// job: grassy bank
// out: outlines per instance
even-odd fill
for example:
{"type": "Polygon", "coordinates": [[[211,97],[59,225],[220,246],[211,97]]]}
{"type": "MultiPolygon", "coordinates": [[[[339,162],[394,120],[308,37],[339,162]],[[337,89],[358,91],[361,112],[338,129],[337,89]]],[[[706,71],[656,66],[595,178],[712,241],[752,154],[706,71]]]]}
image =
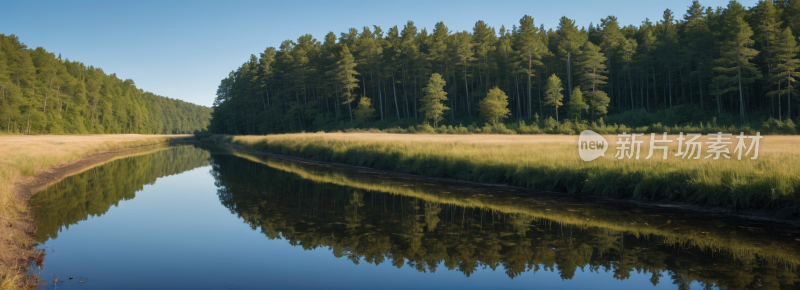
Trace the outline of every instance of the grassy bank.
{"type": "Polygon", "coordinates": [[[91,135],[43,136],[1,135],[0,140],[0,225],[9,225],[0,227],[0,283],[0,289],[13,289],[32,285],[30,279],[25,273],[25,259],[35,256],[32,248],[33,244],[32,236],[34,229],[30,221],[29,212],[27,205],[27,195],[16,191],[15,187],[23,183],[32,181],[32,177],[57,165],[72,163],[93,152],[119,150],[129,148],[163,143],[176,138],[185,138],[186,135],[165,136],[161,135],[91,135]]]}
{"type": "Polygon", "coordinates": [[[800,138],[792,136],[767,136],[762,139],[758,160],[684,159],[672,156],[677,152],[677,142],[671,143],[668,160],[662,160],[660,151],[656,151],[653,157],[647,160],[649,135],[643,139],[641,159],[614,159],[616,135],[604,136],[611,143],[605,157],[589,162],[582,161],[577,154],[577,136],[551,135],[425,135],[362,133],[316,133],[261,136],[212,136],[211,140],[247,147],[262,151],[311,159],[438,177],[444,177],[470,181],[505,184],[534,189],[585,194],[601,197],[668,203],[682,203],[738,210],[753,210],[779,217],[788,217],[800,211],[800,151],[794,148],[800,138]]]}
{"type": "Polygon", "coordinates": [[[619,211],[617,207],[569,202],[550,195],[540,196],[536,199],[520,199],[515,196],[520,193],[512,188],[497,188],[490,194],[476,194],[468,184],[442,186],[426,182],[409,182],[407,178],[393,176],[377,173],[373,175],[361,173],[357,170],[343,170],[322,165],[306,164],[278,159],[266,158],[249,153],[235,150],[234,155],[283,171],[294,173],[303,178],[326,184],[334,184],[363,190],[380,192],[417,198],[437,204],[446,204],[492,212],[511,214],[520,214],[535,219],[549,220],[556,224],[575,226],[579,228],[596,228],[606,230],[612,233],[623,233],[636,236],[644,236],[682,247],[697,247],[705,252],[723,253],[740,260],[755,262],[761,260],[788,266],[794,268],[800,265],[800,255],[793,240],[763,239],[763,233],[750,231],[745,227],[728,227],[711,221],[689,222],[677,220],[677,216],[654,213],[626,211],[619,211]],[[441,190],[447,188],[447,193],[441,190]]]}

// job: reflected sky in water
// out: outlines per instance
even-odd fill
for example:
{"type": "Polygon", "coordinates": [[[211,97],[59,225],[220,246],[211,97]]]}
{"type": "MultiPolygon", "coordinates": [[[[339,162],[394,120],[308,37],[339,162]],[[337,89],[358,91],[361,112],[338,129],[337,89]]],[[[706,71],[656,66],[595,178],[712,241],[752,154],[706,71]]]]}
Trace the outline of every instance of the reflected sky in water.
{"type": "MultiPolygon", "coordinates": [[[[697,250],[666,245],[657,239],[622,235],[617,241],[608,230],[553,225],[553,221],[524,219],[530,227],[521,234],[509,214],[464,208],[443,203],[432,204],[424,199],[319,182],[223,152],[211,154],[202,149],[185,146],[116,161],[69,178],[38,194],[32,202],[41,231],[38,235],[47,253],[41,275],[46,280],[61,279],[57,289],[219,289],[320,288],[374,289],[445,288],[472,289],[498,288],[577,289],[678,289],[672,278],[676,263],[699,269],[682,269],[690,272],[732,260],[724,257],[717,261],[697,250]],[[514,257],[508,250],[529,242],[531,250],[546,253],[551,244],[589,248],[588,265],[577,267],[573,276],[564,279],[564,251],[552,248],[554,265],[542,265],[534,274],[533,265],[512,279],[501,261],[495,270],[483,263],[468,271],[439,261],[434,274],[428,269],[423,272],[405,257],[437,257],[429,253],[440,243],[461,265],[467,260],[486,260],[485,254],[473,256],[453,253],[486,245],[486,239],[496,239],[500,261],[514,257]],[[390,247],[381,263],[368,262],[362,249],[371,237],[390,247]],[[652,259],[646,255],[660,256],[660,282],[653,286],[652,274],[640,267],[652,259]],[[622,258],[631,268],[624,280],[615,279],[614,269],[621,264],[618,251],[631,251],[622,258]],[[437,207],[436,227],[430,228],[431,214],[425,215],[426,207],[437,207]],[[612,236],[607,245],[600,245],[596,237],[605,233],[612,236]],[[169,168],[153,168],[169,162],[182,164],[169,168]],[[107,200],[104,204],[89,204],[91,200],[107,200]],[[421,247],[429,254],[415,254],[421,247]],[[565,228],[572,230],[569,236],[563,233],[565,228]],[[141,174],[123,174],[139,170],[141,174]],[[447,239],[462,239],[454,243],[447,239]]],[[[783,270],[771,279],[795,280],[796,270],[783,270]]],[[[702,290],[705,285],[690,279],[683,287],[702,290]]],[[[746,265],[757,268],[763,261],[749,261],[746,265]]],[[[783,283],[782,288],[795,287],[783,283]]]]}

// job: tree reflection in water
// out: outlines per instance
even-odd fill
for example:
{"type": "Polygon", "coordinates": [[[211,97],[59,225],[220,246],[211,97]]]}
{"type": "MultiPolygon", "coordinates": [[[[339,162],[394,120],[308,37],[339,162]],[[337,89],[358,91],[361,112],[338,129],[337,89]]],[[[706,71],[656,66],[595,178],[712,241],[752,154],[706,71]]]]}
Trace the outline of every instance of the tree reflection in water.
{"type": "Polygon", "coordinates": [[[450,182],[260,157],[216,146],[196,145],[159,150],[153,153],[117,160],[65,179],[35,195],[31,202],[37,224],[37,239],[41,242],[56,238],[59,231],[88,218],[105,214],[111,206],[135,197],[135,193],[158,178],[209,165],[221,203],[253,229],[261,232],[270,239],[284,239],[307,250],[328,249],[337,257],[344,257],[355,263],[390,264],[398,268],[408,266],[422,272],[434,273],[442,269],[458,271],[468,276],[481,269],[503,271],[512,279],[521,275],[531,275],[541,270],[557,272],[563,279],[574,279],[577,270],[611,274],[616,279],[625,280],[636,274],[649,275],[653,284],[672,283],[686,290],[696,281],[706,288],[738,289],[753,288],[792,288],[797,280],[800,255],[794,239],[778,237],[756,228],[715,221],[715,217],[695,219],[676,213],[645,212],[593,203],[583,203],[561,196],[544,195],[528,198],[532,194],[511,188],[501,188],[450,182]]]}
{"type": "MultiPolygon", "coordinates": [[[[649,273],[652,284],[664,283],[666,278],[680,289],[689,289],[692,282],[698,282],[707,288],[718,287],[726,289],[791,287],[797,280],[796,247],[783,241],[767,241],[747,244],[754,236],[735,232],[742,240],[727,241],[708,247],[716,241],[676,241],[676,237],[663,237],[635,228],[629,231],[597,226],[577,225],[566,217],[565,222],[539,217],[521,212],[504,212],[488,206],[464,206],[447,202],[446,193],[452,197],[454,188],[440,188],[441,194],[432,194],[426,199],[418,193],[402,194],[410,188],[382,179],[375,179],[346,173],[341,169],[264,158],[259,162],[244,161],[240,156],[256,161],[256,157],[239,153],[240,157],[229,155],[213,155],[212,173],[218,186],[218,194],[222,204],[238,215],[254,230],[259,230],[270,239],[286,239],[290,244],[308,249],[329,248],[336,257],[345,257],[356,264],[363,262],[373,264],[390,263],[399,268],[405,265],[422,272],[434,273],[442,268],[459,271],[468,277],[479,269],[503,270],[512,279],[526,272],[555,271],[564,279],[572,279],[577,271],[612,272],[614,278],[625,281],[634,273],[649,273]],[[784,249],[776,251],[758,248],[765,244],[784,249]],[[404,190],[369,190],[383,187],[404,190]],[[730,248],[738,244],[742,249],[730,248]]],[[[707,230],[698,225],[698,231],[707,230]]]]}

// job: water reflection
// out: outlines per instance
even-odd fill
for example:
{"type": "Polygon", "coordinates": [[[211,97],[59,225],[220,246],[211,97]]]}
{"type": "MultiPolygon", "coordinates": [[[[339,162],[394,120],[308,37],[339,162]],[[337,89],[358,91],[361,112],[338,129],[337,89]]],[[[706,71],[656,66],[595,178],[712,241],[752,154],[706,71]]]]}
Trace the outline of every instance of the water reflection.
{"type": "Polygon", "coordinates": [[[170,148],[164,147],[157,148],[147,154],[115,160],[81,173],[69,177],[34,195],[30,202],[34,213],[36,229],[36,238],[38,242],[42,243],[50,239],[55,239],[61,230],[69,229],[69,226],[92,217],[100,216],[106,213],[112,205],[117,207],[120,201],[133,199],[136,192],[141,191],[144,185],[153,184],[157,178],[178,174],[199,167],[208,165],[210,155],[208,151],[188,145],[170,148]]]}
{"type": "Polygon", "coordinates": [[[427,180],[420,182],[401,177],[265,158],[237,152],[237,156],[213,155],[212,175],[216,178],[221,203],[237,214],[254,230],[258,230],[271,239],[282,238],[305,249],[327,248],[337,257],[345,257],[354,263],[391,264],[399,268],[405,265],[423,272],[435,272],[440,269],[457,270],[468,276],[480,269],[502,269],[511,278],[544,270],[558,272],[562,279],[572,279],[577,271],[608,272],[616,279],[626,280],[633,274],[649,274],[652,284],[673,283],[680,289],[690,289],[692,282],[698,282],[706,289],[781,288],[793,287],[798,278],[797,247],[789,239],[770,238],[761,230],[711,221],[682,220],[688,217],[665,213],[653,214],[621,210],[616,207],[572,203],[545,196],[530,201],[514,195],[516,190],[505,188],[485,188],[427,180]],[[256,162],[242,162],[242,157],[256,162]]]}
{"type": "MultiPolygon", "coordinates": [[[[558,274],[562,280],[577,279],[579,271],[592,271],[626,282],[634,276],[647,275],[653,285],[674,284],[677,289],[688,289],[699,284],[705,289],[796,288],[800,263],[797,242],[791,237],[767,229],[762,225],[727,220],[721,216],[693,216],[689,214],[584,202],[559,195],[536,195],[519,189],[459,183],[263,157],[214,145],[195,145],[159,150],[149,154],[117,160],[66,179],[35,195],[32,201],[40,242],[55,239],[61,231],[90,217],[104,215],[111,206],[135,197],[135,193],[158,178],[209,165],[220,203],[244,221],[250,229],[242,228],[244,232],[259,231],[270,240],[281,239],[306,250],[324,250],[358,264],[391,265],[398,268],[409,267],[421,272],[457,271],[468,277],[479,271],[502,271],[511,279],[547,270],[558,274]]],[[[222,253],[236,245],[186,236],[197,248],[222,253]]],[[[201,266],[206,269],[227,261],[253,260],[257,257],[231,255],[201,266]]],[[[185,215],[197,208],[175,207],[176,215],[185,215]]],[[[235,275],[219,269],[219,283],[231,283],[224,274],[235,275]]],[[[199,197],[187,194],[179,196],[185,200],[199,197]]],[[[164,255],[156,249],[146,254],[164,255]]],[[[241,224],[235,219],[229,229],[241,224]]],[[[219,206],[209,192],[214,207],[219,206]]],[[[394,275],[399,270],[381,274],[394,275]]]]}

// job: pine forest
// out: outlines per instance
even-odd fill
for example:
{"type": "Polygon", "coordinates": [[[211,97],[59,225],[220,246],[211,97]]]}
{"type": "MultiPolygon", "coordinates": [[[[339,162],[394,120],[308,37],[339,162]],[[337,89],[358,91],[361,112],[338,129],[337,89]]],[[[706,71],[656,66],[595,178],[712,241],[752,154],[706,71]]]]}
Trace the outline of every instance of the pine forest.
{"type": "Polygon", "coordinates": [[[109,134],[116,133],[169,134],[190,133],[203,130],[209,125],[211,109],[179,100],[160,96],[136,87],[132,79],[121,80],[114,74],[107,74],[102,69],[65,59],[41,48],[29,49],[14,35],[0,35],[0,132],[8,134],[18,133],[27,134],[109,134]]]}
{"type": "Polygon", "coordinates": [[[488,123],[518,124],[558,123],[619,123],[633,127],[661,123],[668,126],[709,123],[738,126],[785,126],[793,130],[798,115],[797,84],[799,72],[800,0],[761,0],[749,8],[734,0],[725,7],[705,7],[698,1],[690,2],[685,12],[664,11],[662,19],[644,19],[640,25],[621,26],[616,16],[608,16],[585,27],[576,25],[576,20],[562,16],[556,28],[538,25],[531,16],[525,15],[512,27],[496,27],[478,20],[470,31],[452,31],[441,21],[428,30],[411,21],[401,26],[386,27],[366,26],[337,34],[330,32],[320,39],[306,34],[252,56],[219,84],[209,129],[213,133],[238,134],[258,134],[344,130],[348,128],[390,128],[429,124],[439,126],[482,126],[488,123]]]}

